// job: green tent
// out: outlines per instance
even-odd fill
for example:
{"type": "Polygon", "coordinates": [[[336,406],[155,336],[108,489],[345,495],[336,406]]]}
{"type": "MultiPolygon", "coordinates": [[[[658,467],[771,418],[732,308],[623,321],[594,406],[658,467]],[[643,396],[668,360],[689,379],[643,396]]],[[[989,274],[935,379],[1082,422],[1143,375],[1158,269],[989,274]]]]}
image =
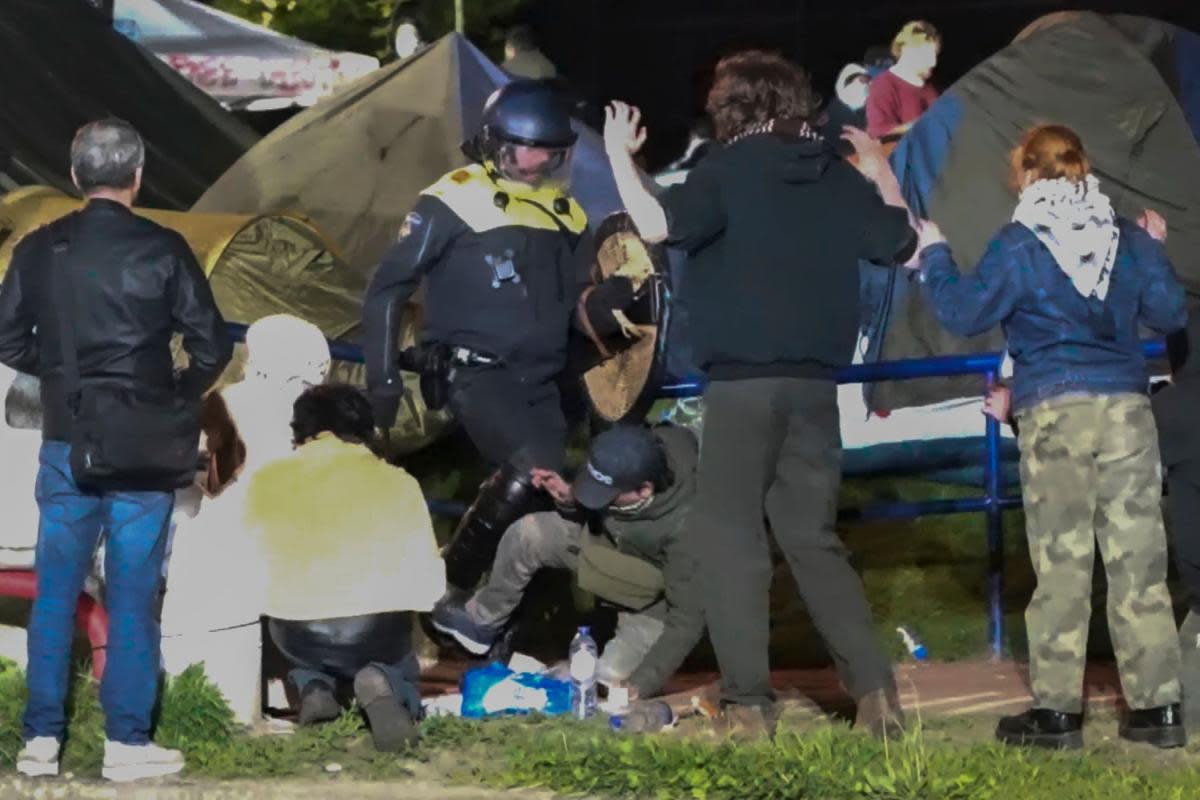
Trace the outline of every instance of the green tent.
{"type": "MultiPolygon", "coordinates": [[[[486,99],[509,78],[461,35],[450,34],[409,58],[365,76],[288,121],[253,147],[200,198],[193,211],[237,213],[299,212],[311,220],[340,247],[351,266],[365,275],[373,270],[422,190],[448,172],[467,163],[459,145],[475,131],[486,99]]],[[[580,137],[573,160],[572,183],[574,192],[594,225],[620,205],[599,134],[576,124],[580,137]]]]}
{"type": "MultiPolygon", "coordinates": [[[[1191,293],[1200,295],[1200,145],[1187,117],[1189,74],[1193,79],[1199,38],[1186,31],[1152,19],[1071,12],[1048,16],[1024,31],[1012,44],[981,63],[952,86],[905,136],[891,157],[911,209],[941,225],[964,271],[971,271],[991,237],[1009,220],[1018,199],[1007,182],[1009,155],[1025,130],[1042,123],[1064,123],[1080,133],[1096,173],[1119,214],[1134,219],[1146,206],[1161,211],[1169,222],[1168,252],[1191,293]]],[[[866,333],[872,344],[867,360],[891,360],[1004,349],[1004,340],[999,328],[966,341],[944,331],[927,307],[912,272],[872,270],[867,276],[868,304],[875,307],[866,333]]],[[[980,392],[979,377],[919,380],[874,385],[866,392],[871,409],[882,410],[919,405],[980,392]]]]}

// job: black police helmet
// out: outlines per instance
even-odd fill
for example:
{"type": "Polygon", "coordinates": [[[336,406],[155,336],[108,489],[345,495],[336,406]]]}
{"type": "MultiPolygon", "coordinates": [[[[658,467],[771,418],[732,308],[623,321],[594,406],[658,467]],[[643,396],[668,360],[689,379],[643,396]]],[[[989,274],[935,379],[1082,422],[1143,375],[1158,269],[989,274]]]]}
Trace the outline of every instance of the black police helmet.
{"type": "Polygon", "coordinates": [[[482,126],[484,134],[502,142],[546,148],[569,148],[576,142],[577,135],[572,128],[568,107],[556,88],[550,82],[537,80],[517,80],[504,85],[490,98],[483,111],[482,126]]]}

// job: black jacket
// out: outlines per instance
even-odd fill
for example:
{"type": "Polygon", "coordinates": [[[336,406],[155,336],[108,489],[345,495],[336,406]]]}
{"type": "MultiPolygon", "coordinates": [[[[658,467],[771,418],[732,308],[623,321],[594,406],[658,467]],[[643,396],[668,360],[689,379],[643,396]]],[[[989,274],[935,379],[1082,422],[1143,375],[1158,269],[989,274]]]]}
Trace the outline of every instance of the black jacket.
{"type": "Polygon", "coordinates": [[[68,304],[77,344],[79,369],[82,381],[100,379],[154,391],[175,391],[197,398],[214,382],[231,357],[232,347],[206,278],[182,236],[137,215],[115,201],[93,200],[83,209],[32,232],[17,245],[0,290],[0,361],[19,371],[38,375],[42,379],[43,435],[46,439],[69,440],[72,420],[65,401],[58,315],[68,304]],[[67,300],[57,298],[52,283],[52,243],[70,237],[67,265],[74,279],[74,298],[67,300]],[[176,376],[170,346],[171,336],[180,332],[189,360],[189,367],[176,376]]]}
{"type": "MultiPolygon", "coordinates": [[[[565,368],[568,340],[582,289],[587,285],[595,253],[585,214],[574,200],[545,191],[506,186],[506,204],[496,199],[502,188],[477,165],[454,171],[423,192],[369,285],[363,309],[363,343],[369,389],[376,394],[402,393],[395,346],[403,307],[424,280],[425,291],[421,340],[470,348],[499,358],[524,381],[538,383],[551,380],[565,368]]],[[[608,288],[623,284],[614,301],[608,291],[602,295],[609,307],[622,307],[633,298],[628,279],[616,278],[608,288]]],[[[598,314],[592,320],[601,334],[608,332],[606,315],[598,314]]]]}
{"type": "Polygon", "coordinates": [[[1190,312],[1187,327],[1167,337],[1168,360],[1171,366],[1172,382],[1155,393],[1151,399],[1159,437],[1161,457],[1164,465],[1170,472],[1186,472],[1200,480],[1200,417],[1200,310],[1194,309],[1190,312]]]}
{"type": "Polygon", "coordinates": [[[859,259],[890,263],[916,242],[904,210],[885,206],[874,188],[854,167],[837,157],[823,142],[776,134],[755,134],[710,154],[680,185],[671,187],[660,197],[668,219],[669,243],[688,251],[690,258],[679,294],[687,310],[698,362],[714,380],[759,377],[832,377],[833,368],[850,363],[859,322],[859,259]]]}

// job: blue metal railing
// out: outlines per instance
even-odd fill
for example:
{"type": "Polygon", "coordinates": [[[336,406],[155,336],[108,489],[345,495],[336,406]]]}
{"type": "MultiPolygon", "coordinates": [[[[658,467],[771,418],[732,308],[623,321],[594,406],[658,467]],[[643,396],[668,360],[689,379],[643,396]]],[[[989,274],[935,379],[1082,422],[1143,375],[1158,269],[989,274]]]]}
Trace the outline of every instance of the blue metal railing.
{"type": "MultiPolygon", "coordinates": [[[[1004,618],[1003,614],[1004,560],[1003,511],[1021,506],[1020,496],[1007,496],[1001,467],[1000,422],[985,416],[985,435],[986,447],[982,496],[937,500],[878,504],[858,509],[839,509],[839,517],[845,520],[868,521],[895,519],[914,519],[929,515],[984,512],[987,522],[988,574],[988,622],[989,640],[994,659],[1004,656],[1004,618]]],[[[990,388],[998,379],[1003,354],[987,353],[912,359],[847,366],[837,371],[836,378],[839,383],[863,383],[978,374],[984,376],[990,388]]],[[[661,398],[687,398],[701,396],[705,385],[699,380],[676,380],[663,385],[658,393],[661,398]]],[[[350,343],[330,341],[331,354],[335,359],[360,363],[363,359],[360,347],[350,343]]],[[[430,500],[428,504],[432,514],[443,516],[461,516],[465,509],[464,504],[451,501],[430,500]]],[[[1146,358],[1159,358],[1165,354],[1165,342],[1153,339],[1142,344],[1146,358]]],[[[246,325],[230,324],[230,331],[235,341],[244,341],[246,325]]]]}

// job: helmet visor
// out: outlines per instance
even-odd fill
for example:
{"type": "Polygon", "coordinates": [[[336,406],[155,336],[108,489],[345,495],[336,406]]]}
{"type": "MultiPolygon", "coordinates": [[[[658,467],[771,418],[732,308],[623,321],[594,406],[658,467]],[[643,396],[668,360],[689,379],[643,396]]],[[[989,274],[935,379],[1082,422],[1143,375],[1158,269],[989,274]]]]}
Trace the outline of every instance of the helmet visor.
{"type": "Polygon", "coordinates": [[[566,187],[570,170],[572,148],[550,148],[512,143],[502,143],[496,153],[496,167],[502,177],[537,187],[550,184],[566,187]]]}

